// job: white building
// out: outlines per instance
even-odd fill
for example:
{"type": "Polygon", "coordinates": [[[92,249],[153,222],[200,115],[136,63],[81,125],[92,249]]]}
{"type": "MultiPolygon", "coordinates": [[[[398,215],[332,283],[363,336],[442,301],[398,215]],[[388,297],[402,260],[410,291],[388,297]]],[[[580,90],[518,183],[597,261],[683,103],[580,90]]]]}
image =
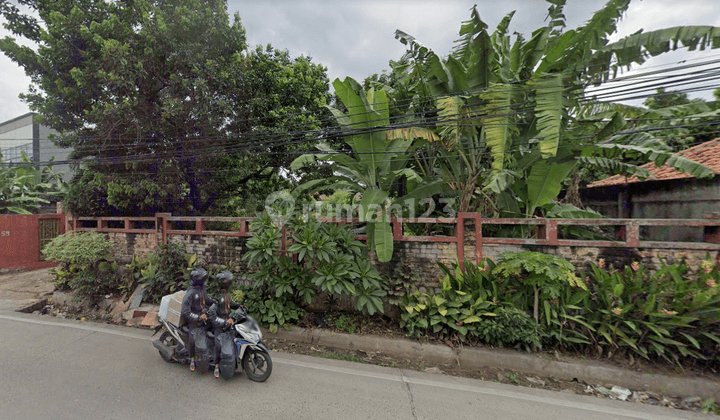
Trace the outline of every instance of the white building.
{"type": "MultiPolygon", "coordinates": [[[[7,121],[0,123],[0,151],[3,164],[23,162],[21,152],[25,152],[30,159],[41,166],[46,165],[53,156],[56,162],[66,161],[71,149],[59,148],[49,139],[49,135],[58,133],[45,126],[35,123],[34,118],[36,113],[31,112],[7,121]]],[[[68,181],[72,175],[70,166],[66,163],[53,165],[55,173],[62,173],[63,180],[68,181]]]]}

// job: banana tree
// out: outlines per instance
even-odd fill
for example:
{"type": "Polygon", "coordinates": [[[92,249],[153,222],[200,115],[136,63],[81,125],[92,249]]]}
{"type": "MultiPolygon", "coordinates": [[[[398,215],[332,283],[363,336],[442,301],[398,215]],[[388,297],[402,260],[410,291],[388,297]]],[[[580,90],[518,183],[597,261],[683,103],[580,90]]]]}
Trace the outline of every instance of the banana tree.
{"type": "MultiPolygon", "coordinates": [[[[549,0],[548,25],[533,32],[528,40],[518,33],[513,40],[507,29],[514,13],[508,14],[491,34],[475,8],[471,9],[471,18],[462,25],[456,47],[447,58],[442,58],[404,32],[396,31],[396,37],[409,48],[403,58],[407,63],[406,81],[421,99],[434,95],[438,111],[438,131],[454,120],[472,121],[478,141],[473,145],[474,153],[485,155],[484,169],[472,169],[481,175],[481,191],[494,196],[497,213],[532,216],[556,200],[568,175],[579,165],[606,163],[607,167],[619,171],[640,171],[635,164],[610,165],[610,160],[618,162],[627,157],[639,157],[702,177],[713,175],[708,168],[646,144],[641,147],[602,141],[613,135],[619,140],[627,126],[617,116],[591,124],[583,124],[583,109],[588,105],[585,96],[586,87],[609,80],[624,66],[642,63],[647,57],[683,47],[702,48],[720,46],[719,29],[712,27],[681,27],[635,34],[613,43],[609,42],[619,19],[627,10],[630,0],[609,0],[584,26],[565,31],[564,0],[549,0]],[[445,98],[462,94],[463,109],[470,113],[467,117],[461,112],[448,112],[461,107],[445,98]]],[[[435,145],[452,151],[455,146],[469,152],[468,144],[439,141],[435,145]]],[[[445,172],[448,183],[473,182],[445,172]]]]}
{"type": "Polygon", "coordinates": [[[359,206],[360,221],[367,222],[368,245],[375,250],[379,261],[384,262],[390,261],[393,253],[393,234],[390,220],[393,198],[390,190],[403,177],[415,187],[409,192],[393,200],[402,204],[434,195],[441,191],[442,181],[420,175],[408,166],[410,159],[408,150],[416,138],[435,138],[435,133],[422,127],[394,128],[389,125],[389,103],[387,95],[383,90],[370,89],[366,93],[356,81],[348,77],[343,81],[337,79],[332,83],[347,112],[343,112],[335,108],[330,109],[342,130],[341,134],[346,133],[344,140],[352,151],[352,155],[339,152],[322,143],[318,145],[319,153],[305,154],[297,158],[291,165],[291,169],[296,170],[322,162],[330,162],[335,175],[331,178],[315,180],[302,184],[296,189],[296,193],[321,188],[342,189],[363,194],[359,206]]]}
{"type": "Polygon", "coordinates": [[[4,164],[0,153],[0,214],[31,214],[41,208],[43,204],[49,204],[48,198],[60,195],[64,185],[59,174],[54,173],[51,166],[46,166],[40,169],[36,168],[26,153],[22,151],[22,164],[4,164]]]}

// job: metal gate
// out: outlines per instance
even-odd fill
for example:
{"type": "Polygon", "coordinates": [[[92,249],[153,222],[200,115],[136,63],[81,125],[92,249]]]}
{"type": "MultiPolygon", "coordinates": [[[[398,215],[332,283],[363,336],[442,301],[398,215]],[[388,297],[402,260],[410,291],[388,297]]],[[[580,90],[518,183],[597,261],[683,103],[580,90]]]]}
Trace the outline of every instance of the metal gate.
{"type": "Polygon", "coordinates": [[[38,219],[39,247],[39,261],[45,261],[42,250],[46,244],[59,235],[59,219],[38,219]]]}

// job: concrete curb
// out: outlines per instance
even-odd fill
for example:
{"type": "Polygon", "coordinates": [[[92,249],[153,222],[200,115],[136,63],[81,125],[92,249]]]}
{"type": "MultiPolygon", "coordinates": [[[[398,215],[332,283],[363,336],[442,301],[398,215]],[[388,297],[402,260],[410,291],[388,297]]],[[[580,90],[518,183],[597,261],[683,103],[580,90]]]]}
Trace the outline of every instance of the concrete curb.
{"type": "Polygon", "coordinates": [[[37,310],[44,308],[48,301],[47,297],[40,299],[27,299],[19,302],[15,308],[15,312],[31,313],[37,310]]]}
{"type": "Polygon", "coordinates": [[[547,377],[556,377],[563,380],[578,380],[592,385],[611,384],[639,391],[648,391],[673,396],[711,398],[720,402],[720,382],[702,378],[690,378],[679,376],[640,373],[592,362],[574,363],[543,359],[537,355],[518,352],[510,350],[479,348],[463,348],[456,351],[447,346],[421,343],[404,339],[390,339],[373,336],[363,336],[294,327],[290,330],[280,329],[275,333],[264,331],[265,337],[321,345],[346,350],[361,350],[367,352],[380,352],[413,360],[440,363],[456,363],[466,368],[498,368],[547,377]]]}

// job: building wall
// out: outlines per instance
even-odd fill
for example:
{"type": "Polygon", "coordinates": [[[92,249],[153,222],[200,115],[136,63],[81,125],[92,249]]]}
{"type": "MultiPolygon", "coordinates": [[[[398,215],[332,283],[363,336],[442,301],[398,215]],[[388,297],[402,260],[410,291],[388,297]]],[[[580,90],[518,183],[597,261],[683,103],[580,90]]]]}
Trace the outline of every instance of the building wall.
{"type": "MultiPolygon", "coordinates": [[[[609,218],[660,219],[705,219],[713,214],[720,215],[720,179],[704,180],[690,179],[686,180],[633,183],[622,187],[617,186],[587,189],[583,190],[583,203],[609,218]]],[[[706,233],[704,228],[683,227],[642,227],[640,240],[702,242],[706,233]]]]}
{"type": "Polygon", "coordinates": [[[32,118],[33,114],[26,114],[19,117],[0,124],[0,151],[3,155],[3,162],[9,163],[22,162],[20,150],[25,151],[32,160],[33,154],[33,122],[32,118]]]}
{"type": "MultiPolygon", "coordinates": [[[[0,151],[3,155],[3,163],[17,163],[22,161],[20,152],[24,151],[30,159],[41,164],[48,162],[54,157],[56,161],[66,161],[71,149],[59,148],[48,137],[58,132],[47,127],[34,123],[34,113],[29,113],[0,124],[0,151]]],[[[72,174],[69,163],[60,165],[54,165],[55,172],[63,173],[63,178],[66,182],[71,178],[72,174]]]]}
{"type": "MultiPolygon", "coordinates": [[[[64,161],[68,160],[71,149],[67,148],[61,148],[55,145],[49,137],[58,133],[56,131],[44,126],[39,125],[39,138],[40,160],[42,162],[49,162],[53,156],[56,162],[64,161]]],[[[53,165],[53,168],[56,173],[62,173],[62,177],[65,182],[69,181],[72,176],[72,170],[69,164],[59,164],[57,165],[53,165]]]]}

